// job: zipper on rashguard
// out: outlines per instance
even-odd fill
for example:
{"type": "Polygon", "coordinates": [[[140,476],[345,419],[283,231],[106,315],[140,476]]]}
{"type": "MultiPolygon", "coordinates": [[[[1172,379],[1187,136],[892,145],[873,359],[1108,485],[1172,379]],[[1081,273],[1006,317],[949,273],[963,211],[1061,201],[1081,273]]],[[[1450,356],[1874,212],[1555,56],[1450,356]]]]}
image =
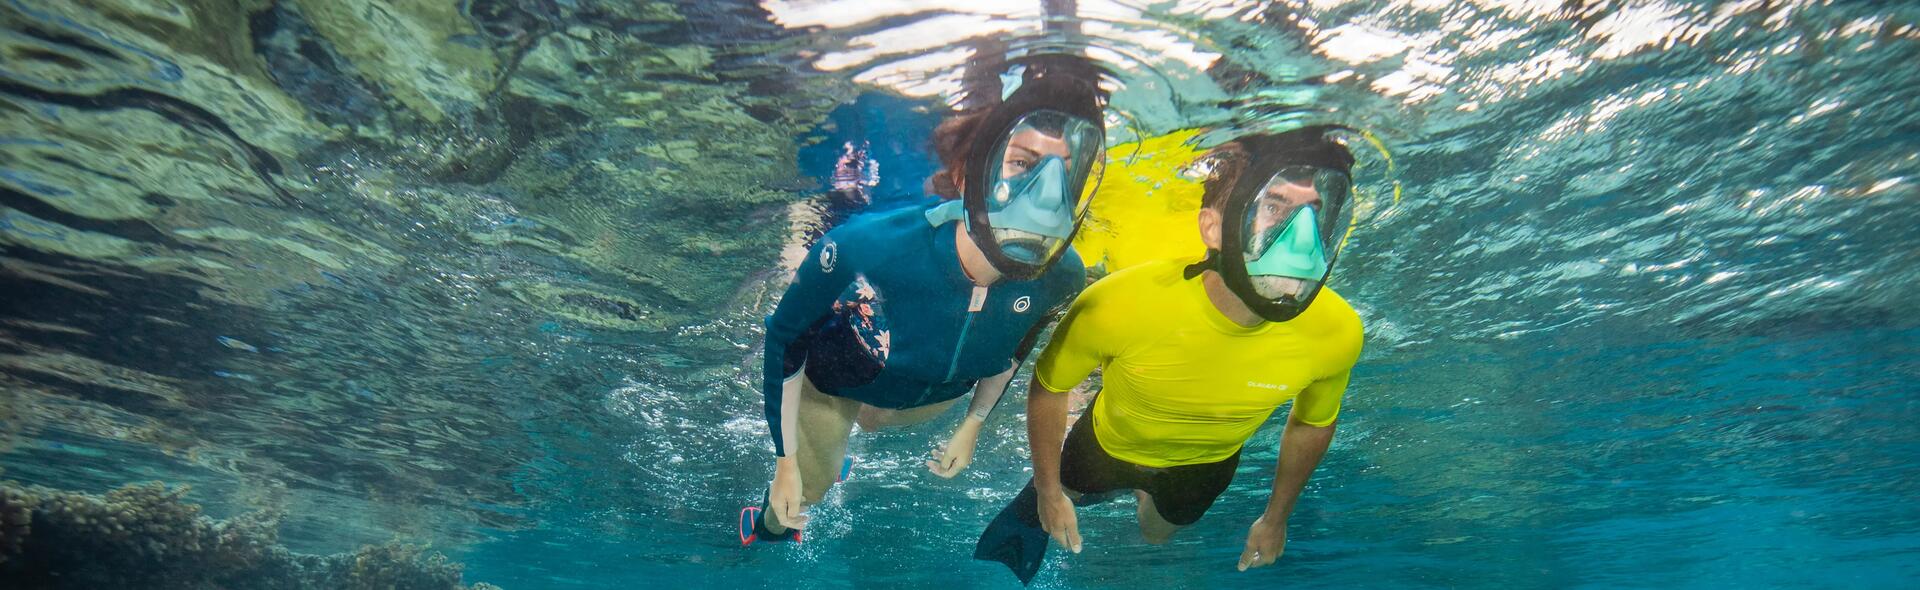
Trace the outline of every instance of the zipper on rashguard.
{"type": "MultiPolygon", "coordinates": [[[[984,309],[989,290],[988,287],[975,285],[973,289],[969,301],[967,315],[955,344],[947,373],[941,384],[952,382],[957,371],[959,360],[965,346],[972,322],[977,313],[984,309]]],[[[921,403],[925,403],[925,398],[931,394],[931,384],[923,394],[921,403]]]]}

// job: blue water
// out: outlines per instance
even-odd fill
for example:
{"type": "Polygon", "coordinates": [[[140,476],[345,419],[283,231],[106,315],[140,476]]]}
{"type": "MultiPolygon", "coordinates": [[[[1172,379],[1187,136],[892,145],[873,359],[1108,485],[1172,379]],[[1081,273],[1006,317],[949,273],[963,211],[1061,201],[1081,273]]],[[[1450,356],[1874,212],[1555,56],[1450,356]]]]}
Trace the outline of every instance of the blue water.
{"type": "MultiPolygon", "coordinates": [[[[968,37],[1041,43],[1038,4],[889,7],[857,3],[400,2],[284,0],[237,13],[225,4],[6,1],[0,14],[0,480],[94,493],[137,481],[187,484],[210,518],[281,509],[280,545],[320,555],[400,538],[464,563],[464,580],[509,588],[694,587],[1014,587],[1010,574],[967,557],[983,525],[1028,477],[1018,398],[991,418],[972,467],[953,481],[927,474],[921,460],[959,417],[854,438],[855,472],[820,505],[804,545],[738,547],[733,517],[763,491],[771,470],[758,389],[760,325],[825,202],[820,193],[843,141],[869,141],[883,175],[875,206],[916,201],[935,163],[924,142],[948,100],[968,37]]],[[[1127,500],[1081,510],[1086,552],[1054,555],[1034,587],[1906,587],[1920,572],[1920,261],[1920,8],[1910,3],[1351,2],[1079,4],[1080,47],[1114,71],[1113,142],[1183,130],[1339,121],[1372,131],[1393,161],[1363,149],[1359,187],[1373,197],[1332,284],[1361,311],[1368,334],[1334,441],[1292,518],[1287,552],[1274,568],[1239,574],[1233,565],[1272,480],[1278,423],[1250,441],[1234,485],[1200,522],[1163,547],[1141,541],[1127,500]]]]}
{"type": "Polygon", "coordinates": [[[801,147],[797,153],[797,163],[800,169],[816,175],[828,175],[833,171],[846,143],[862,146],[881,172],[878,184],[869,189],[872,199],[870,208],[883,209],[920,201],[925,195],[924,181],[939,168],[939,162],[927,147],[939,118],[931,113],[932,105],[927,101],[913,100],[888,93],[873,92],[860,94],[849,104],[834,109],[820,128],[804,140],[819,142],[801,147]]]}

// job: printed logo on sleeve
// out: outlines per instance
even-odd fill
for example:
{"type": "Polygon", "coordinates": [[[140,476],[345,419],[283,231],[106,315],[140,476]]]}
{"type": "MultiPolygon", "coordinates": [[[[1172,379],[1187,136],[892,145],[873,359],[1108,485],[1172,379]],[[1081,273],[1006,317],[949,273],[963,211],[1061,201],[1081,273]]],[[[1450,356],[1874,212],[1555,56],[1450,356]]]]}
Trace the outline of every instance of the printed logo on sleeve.
{"type": "Polygon", "coordinates": [[[819,263],[824,273],[832,273],[837,262],[837,244],[830,240],[828,240],[823,244],[819,258],[819,263]]]}
{"type": "Polygon", "coordinates": [[[1030,309],[1031,303],[1031,296],[1021,296],[1014,301],[1013,308],[1016,313],[1023,313],[1030,309]]]}

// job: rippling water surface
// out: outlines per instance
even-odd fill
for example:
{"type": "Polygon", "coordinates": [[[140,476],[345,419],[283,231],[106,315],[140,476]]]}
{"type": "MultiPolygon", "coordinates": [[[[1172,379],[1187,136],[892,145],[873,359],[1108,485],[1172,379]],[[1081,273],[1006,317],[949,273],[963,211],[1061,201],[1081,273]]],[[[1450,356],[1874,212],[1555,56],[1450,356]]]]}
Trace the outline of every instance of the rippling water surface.
{"type": "MultiPolygon", "coordinates": [[[[834,145],[870,140],[892,195],[916,193],[930,166],[924,135],[957,94],[964,64],[982,47],[1089,54],[1113,72],[1113,144],[1203,128],[1240,129],[1335,121],[1370,130],[1386,151],[1364,154],[1362,188],[1375,196],[1334,285],[1362,311],[1368,336],[1338,436],[1294,516],[1290,548],[1276,568],[1236,574],[1233,562],[1268,492],[1278,428],[1261,431],[1229,495],[1171,546],[1145,546],[1125,502],[1084,511],[1087,553],[1055,559],[1036,584],[1048,587],[1218,587],[1248,583],[1346,587],[1895,586],[1920,574],[1920,197],[1920,11],[1913,3],[1754,1],[1722,3],[1369,0],[1288,2],[641,2],[582,0],[203,0],[175,3],[4,0],[0,19],[0,478],[93,493],[148,479],[180,484],[215,517],[271,506],[287,511],[280,538],[291,550],[324,554],[396,538],[429,544],[466,565],[466,578],[517,589],[663,585],[1011,587],[1004,571],[965,559],[984,522],[1026,479],[1023,418],[998,412],[972,469],[950,482],[927,474],[919,461],[952,420],[855,438],[856,476],[828,497],[804,546],[737,548],[732,516],[763,491],[770,469],[757,389],[759,323],[787,278],[783,263],[816,220],[834,145]]],[[[1158,154],[1113,150],[1132,166],[1158,154]]]]}

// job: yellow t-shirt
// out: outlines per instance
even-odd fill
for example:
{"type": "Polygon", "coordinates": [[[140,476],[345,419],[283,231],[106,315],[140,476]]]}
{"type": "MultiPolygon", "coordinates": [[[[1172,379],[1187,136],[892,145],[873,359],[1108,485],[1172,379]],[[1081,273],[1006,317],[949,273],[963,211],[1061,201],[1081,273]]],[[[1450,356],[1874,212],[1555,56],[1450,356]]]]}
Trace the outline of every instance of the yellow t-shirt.
{"type": "Polygon", "coordinates": [[[1155,468],[1216,462],[1233,455],[1280,404],[1294,399],[1294,417],[1320,427],[1334,423],[1349,376],[1362,348],[1362,326],[1356,311],[1330,288],[1322,290],[1307,310],[1293,320],[1246,328],[1232,322],[1210,303],[1201,278],[1183,279],[1183,270],[1191,261],[1161,260],[1118,271],[1088,287],[1073,303],[1036,365],[1035,380],[1051,392],[1069,392],[1097,367],[1103,369],[1103,389],[1093,406],[1095,435],[1108,454],[1131,463],[1155,468]]]}

